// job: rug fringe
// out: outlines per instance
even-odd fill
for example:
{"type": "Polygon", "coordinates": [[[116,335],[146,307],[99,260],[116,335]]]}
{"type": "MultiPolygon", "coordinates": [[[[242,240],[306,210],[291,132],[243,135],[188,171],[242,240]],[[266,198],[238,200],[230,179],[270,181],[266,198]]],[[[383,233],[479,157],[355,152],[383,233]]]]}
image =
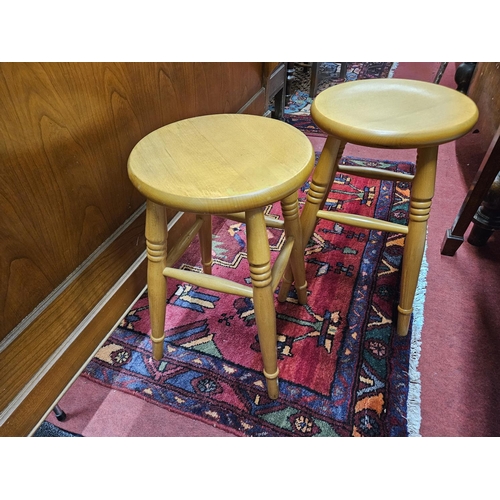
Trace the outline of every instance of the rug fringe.
{"type": "Polygon", "coordinates": [[[399,64],[399,62],[393,62],[393,63],[389,71],[388,78],[392,78],[394,74],[394,73],[397,68],[399,64]]]}
{"type": "Polygon", "coordinates": [[[421,419],[421,380],[418,368],[421,351],[421,334],[424,321],[424,309],[427,281],[428,263],[426,258],[427,248],[427,243],[425,248],[414,301],[413,319],[409,366],[409,385],[407,405],[407,427],[409,437],[421,437],[420,431],[421,419]]]}

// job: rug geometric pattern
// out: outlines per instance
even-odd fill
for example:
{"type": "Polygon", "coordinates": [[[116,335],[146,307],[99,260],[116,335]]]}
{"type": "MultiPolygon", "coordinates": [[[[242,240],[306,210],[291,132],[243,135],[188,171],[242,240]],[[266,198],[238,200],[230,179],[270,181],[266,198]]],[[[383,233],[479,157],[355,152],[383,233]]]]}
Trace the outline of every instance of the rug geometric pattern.
{"type": "MultiPolygon", "coordinates": [[[[404,239],[402,235],[372,231],[321,221],[308,244],[305,257],[308,286],[308,305],[299,305],[293,287],[285,303],[276,302],[280,384],[280,398],[274,401],[267,398],[257,335],[252,300],[211,291],[172,279],[168,280],[165,350],[164,358],[158,362],[151,357],[150,331],[147,292],[139,300],[89,364],[83,375],[99,383],[147,400],[162,407],[220,427],[237,435],[254,436],[407,436],[406,409],[408,390],[408,372],[411,331],[404,339],[397,335],[393,324],[399,284],[399,273],[404,239]]],[[[403,224],[407,221],[409,186],[404,182],[393,183],[339,174],[332,188],[325,209],[368,215],[403,224]]],[[[245,225],[214,217],[213,255],[214,259],[213,274],[248,284],[250,280],[246,252],[245,225]]],[[[352,165],[366,165],[412,173],[413,164],[345,157],[341,162],[352,165]]],[[[176,266],[201,272],[196,240],[176,266]]],[[[282,230],[268,229],[273,260],[283,244],[282,230]]],[[[269,214],[280,217],[280,206],[276,204],[267,208],[269,214]]],[[[308,187],[307,183],[298,194],[303,204],[308,187]]]]}

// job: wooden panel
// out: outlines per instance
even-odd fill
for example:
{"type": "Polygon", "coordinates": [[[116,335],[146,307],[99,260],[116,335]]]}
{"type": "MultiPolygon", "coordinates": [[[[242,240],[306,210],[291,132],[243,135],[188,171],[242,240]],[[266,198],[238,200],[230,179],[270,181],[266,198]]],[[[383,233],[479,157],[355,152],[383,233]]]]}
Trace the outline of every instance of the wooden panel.
{"type": "MultiPolygon", "coordinates": [[[[0,436],[28,435],[68,387],[145,285],[145,255],[143,199],[132,186],[127,176],[126,162],[131,149],[143,136],[166,123],[196,115],[226,112],[264,113],[263,63],[77,63],[27,64],[1,63],[0,71],[0,274],[0,436]]],[[[172,238],[179,238],[192,215],[186,213],[168,234],[172,238]]]]}
{"type": "Polygon", "coordinates": [[[126,162],[131,149],[145,135],[164,124],[195,115],[237,111],[261,88],[263,63],[1,63],[0,68],[0,226],[0,341],[68,276],[144,202],[127,178],[126,162]]]}

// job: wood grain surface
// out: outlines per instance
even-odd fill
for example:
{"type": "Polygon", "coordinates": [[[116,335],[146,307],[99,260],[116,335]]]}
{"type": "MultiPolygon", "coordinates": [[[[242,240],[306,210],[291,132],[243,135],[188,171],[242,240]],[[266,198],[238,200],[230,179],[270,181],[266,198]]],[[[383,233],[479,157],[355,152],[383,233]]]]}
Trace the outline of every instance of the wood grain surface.
{"type": "Polygon", "coordinates": [[[128,180],[126,166],[128,155],[138,141],[154,129],[182,118],[205,114],[237,111],[262,87],[262,63],[1,63],[0,69],[0,277],[0,340],[4,337],[129,217],[145,201],[128,180]]]}
{"type": "MultiPolygon", "coordinates": [[[[265,108],[265,63],[0,63],[0,436],[27,436],[40,422],[82,369],[87,361],[145,285],[144,199],[129,181],[126,167],[129,153],[138,141],[153,130],[174,121],[198,115],[239,112],[262,114],[265,108]]],[[[181,238],[190,218],[185,213],[171,233],[173,238],[181,238]]],[[[168,214],[169,221],[177,213],[172,210],[168,214]]]]}

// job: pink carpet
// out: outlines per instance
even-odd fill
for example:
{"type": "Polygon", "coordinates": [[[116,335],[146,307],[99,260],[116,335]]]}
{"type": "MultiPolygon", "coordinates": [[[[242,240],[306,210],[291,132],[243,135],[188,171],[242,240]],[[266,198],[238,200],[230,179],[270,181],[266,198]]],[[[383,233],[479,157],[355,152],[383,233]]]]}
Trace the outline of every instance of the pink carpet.
{"type": "MultiPolygon", "coordinates": [[[[500,280],[499,268],[500,256],[499,235],[494,235],[486,247],[476,248],[464,242],[454,257],[441,256],[440,249],[445,232],[452,225],[481,159],[467,151],[474,140],[474,135],[470,134],[462,140],[440,147],[436,192],[429,222],[427,255],[428,269],[421,351],[418,369],[421,376],[421,416],[420,435],[425,436],[500,436],[500,399],[496,385],[496,374],[500,364],[500,341],[498,337],[500,280]]],[[[52,413],[48,420],[64,429],[88,436],[231,436],[224,432],[202,423],[161,409],[132,396],[106,389],[79,377],[59,403],[69,416],[66,422],[58,422],[52,413]]],[[[393,77],[432,81],[440,63],[399,63],[393,77]]],[[[400,151],[378,150],[348,146],[344,155],[392,160],[415,161],[414,151],[400,151]]],[[[457,64],[450,62],[440,84],[455,88],[454,75],[457,64]]],[[[317,145],[323,140],[314,138],[317,145]]]]}

